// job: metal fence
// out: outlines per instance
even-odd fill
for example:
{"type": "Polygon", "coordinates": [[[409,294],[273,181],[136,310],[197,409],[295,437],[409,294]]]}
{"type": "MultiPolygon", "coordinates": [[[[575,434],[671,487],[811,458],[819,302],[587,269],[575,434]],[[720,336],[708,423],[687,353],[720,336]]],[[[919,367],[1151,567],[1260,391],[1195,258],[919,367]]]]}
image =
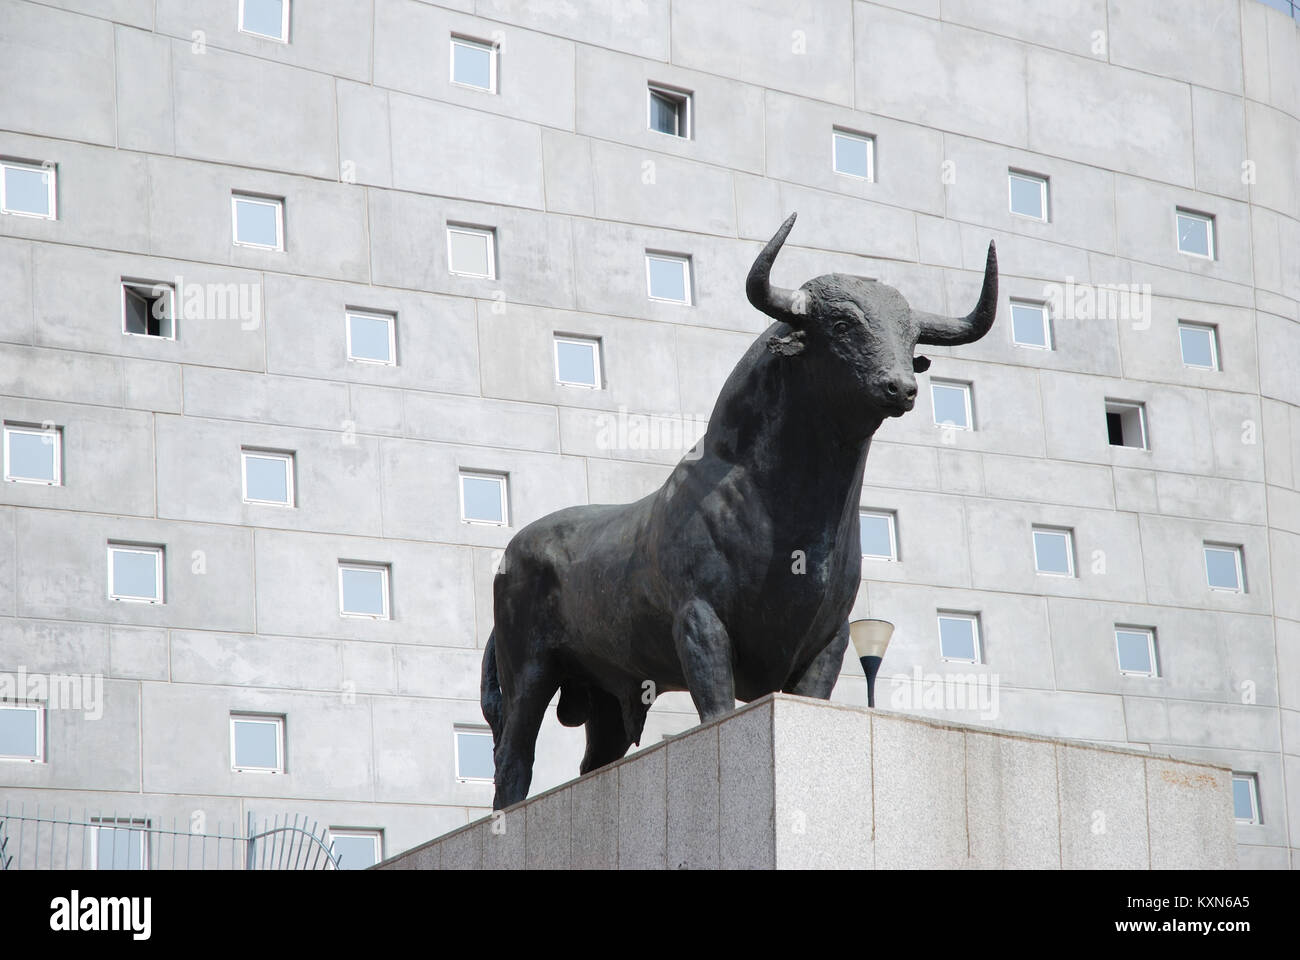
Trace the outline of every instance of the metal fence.
{"type": "Polygon", "coordinates": [[[14,809],[8,802],[0,816],[0,871],[55,869],[126,870],[339,870],[340,858],[333,850],[326,832],[303,816],[264,818],[259,825],[251,812],[243,824],[233,823],[227,830],[219,821],[215,831],[186,829],[173,818],[170,830],[147,817],[110,815],[75,817],[70,809],[60,818],[57,807],[43,813],[39,805],[29,812],[24,805],[14,809]]]}

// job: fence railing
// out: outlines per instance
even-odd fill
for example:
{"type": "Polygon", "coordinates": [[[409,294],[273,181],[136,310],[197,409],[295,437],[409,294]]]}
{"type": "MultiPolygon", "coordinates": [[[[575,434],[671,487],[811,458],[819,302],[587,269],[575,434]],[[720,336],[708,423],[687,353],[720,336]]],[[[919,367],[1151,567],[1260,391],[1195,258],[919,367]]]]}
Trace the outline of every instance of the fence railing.
{"type": "Polygon", "coordinates": [[[234,823],[227,828],[219,821],[215,831],[184,829],[174,817],[169,829],[148,817],[109,814],[94,816],[84,810],[78,819],[71,810],[59,817],[57,807],[43,813],[39,804],[32,811],[6,803],[0,818],[0,870],[82,869],[99,870],[339,870],[339,857],[332,849],[327,832],[304,816],[264,818],[259,825],[251,812],[243,823],[234,823]]]}

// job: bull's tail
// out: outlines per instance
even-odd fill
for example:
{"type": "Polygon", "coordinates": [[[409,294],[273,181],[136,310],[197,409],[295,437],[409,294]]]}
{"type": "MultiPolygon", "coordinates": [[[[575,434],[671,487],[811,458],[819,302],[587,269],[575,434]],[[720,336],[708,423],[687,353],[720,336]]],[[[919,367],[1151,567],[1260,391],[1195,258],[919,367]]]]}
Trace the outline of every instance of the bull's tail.
{"type": "Polygon", "coordinates": [[[493,735],[494,745],[500,743],[503,725],[502,708],[502,697],[498,674],[495,645],[495,630],[493,630],[485,647],[481,673],[481,705],[483,716],[488,723],[493,735]]]}

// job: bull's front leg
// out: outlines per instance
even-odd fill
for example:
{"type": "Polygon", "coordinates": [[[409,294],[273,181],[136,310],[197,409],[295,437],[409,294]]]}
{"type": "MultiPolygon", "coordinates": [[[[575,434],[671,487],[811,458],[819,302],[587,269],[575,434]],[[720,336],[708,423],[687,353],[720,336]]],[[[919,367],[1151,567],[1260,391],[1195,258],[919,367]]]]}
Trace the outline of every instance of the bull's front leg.
{"type": "Polygon", "coordinates": [[[685,604],[677,613],[673,629],[674,644],[687,686],[702,723],[716,719],[735,709],[735,684],[731,658],[731,643],[728,632],[709,603],[696,599],[685,604]]]}
{"type": "Polygon", "coordinates": [[[848,623],[845,622],[801,675],[795,678],[783,688],[783,692],[813,698],[829,700],[841,670],[845,654],[850,638],[848,623]]]}

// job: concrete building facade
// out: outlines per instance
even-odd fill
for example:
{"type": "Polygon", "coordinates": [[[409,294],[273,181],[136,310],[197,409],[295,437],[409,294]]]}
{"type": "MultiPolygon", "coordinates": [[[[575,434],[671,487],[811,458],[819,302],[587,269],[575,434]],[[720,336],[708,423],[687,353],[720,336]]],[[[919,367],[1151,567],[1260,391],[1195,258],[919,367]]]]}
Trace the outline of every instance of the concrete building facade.
{"type": "MultiPolygon", "coordinates": [[[[493,565],[515,530],[563,505],[629,501],[652,491],[699,434],[727,372],[768,321],[744,301],[743,277],[756,252],[791,210],[801,215],[773,278],[788,287],[833,270],[880,277],[922,310],[964,314],[975,301],[987,241],[998,242],[1003,296],[993,333],[967,348],[931,348],[916,411],[881,428],[868,461],[862,504],[891,559],[865,558],[857,613],[898,624],[877,695],[891,709],[1222,763],[1238,773],[1248,812],[1236,829],[1243,867],[1300,867],[1300,395],[1300,43],[1295,20],[1257,0],[1074,0],[1049,6],[1016,0],[728,0],[447,0],[0,0],[0,411],[7,450],[0,502],[0,716],[16,757],[0,761],[4,800],[179,823],[238,822],[245,812],[308,814],[342,837],[380,832],[386,857],[481,816],[492,797],[475,764],[479,662],[490,627],[493,565]],[[964,684],[987,699],[954,702],[964,684]]],[[[540,738],[534,793],[576,776],[582,737],[549,718],[540,738]]],[[[689,697],[667,694],[652,709],[643,746],[696,723],[689,697]]],[[[865,703],[862,671],[850,657],[835,699],[865,703]]]]}

